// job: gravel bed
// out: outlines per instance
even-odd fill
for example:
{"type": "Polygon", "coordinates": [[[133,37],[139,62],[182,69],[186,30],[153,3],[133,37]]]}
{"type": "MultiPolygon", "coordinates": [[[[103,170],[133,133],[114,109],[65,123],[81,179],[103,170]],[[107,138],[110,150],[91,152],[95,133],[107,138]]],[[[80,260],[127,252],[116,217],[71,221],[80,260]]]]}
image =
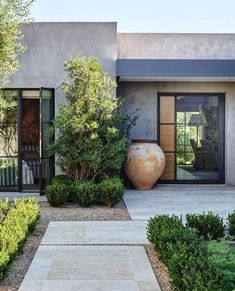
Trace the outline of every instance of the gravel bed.
{"type": "Polygon", "coordinates": [[[32,234],[28,238],[26,243],[24,247],[23,253],[19,255],[13,263],[11,269],[7,278],[0,283],[0,291],[9,291],[18,290],[19,287],[31,263],[44,234],[48,225],[49,221],[78,221],[95,220],[99,221],[106,220],[130,220],[129,214],[123,202],[119,203],[112,208],[109,208],[96,206],[88,208],[83,208],[72,205],[68,205],[64,207],[60,208],[55,208],[51,207],[45,202],[40,202],[40,208],[41,216],[38,224],[36,228],[32,234]]]}
{"type": "Polygon", "coordinates": [[[167,268],[159,259],[155,250],[154,251],[154,246],[151,244],[146,244],[145,247],[146,252],[148,256],[149,260],[151,264],[156,277],[159,283],[160,287],[162,291],[170,291],[172,290],[171,285],[171,280],[169,277],[168,273],[167,268]]]}

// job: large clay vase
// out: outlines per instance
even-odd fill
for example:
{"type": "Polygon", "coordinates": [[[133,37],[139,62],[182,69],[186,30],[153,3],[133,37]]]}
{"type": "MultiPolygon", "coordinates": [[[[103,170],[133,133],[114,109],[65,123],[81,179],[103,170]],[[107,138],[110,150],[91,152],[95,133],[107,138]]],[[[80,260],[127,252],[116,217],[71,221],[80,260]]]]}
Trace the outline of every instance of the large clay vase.
{"type": "Polygon", "coordinates": [[[133,140],[128,150],[127,159],[124,168],[126,174],[136,189],[142,190],[146,190],[151,189],[158,180],[162,174],[165,167],[165,156],[163,151],[157,143],[156,141],[150,140],[133,140]]]}

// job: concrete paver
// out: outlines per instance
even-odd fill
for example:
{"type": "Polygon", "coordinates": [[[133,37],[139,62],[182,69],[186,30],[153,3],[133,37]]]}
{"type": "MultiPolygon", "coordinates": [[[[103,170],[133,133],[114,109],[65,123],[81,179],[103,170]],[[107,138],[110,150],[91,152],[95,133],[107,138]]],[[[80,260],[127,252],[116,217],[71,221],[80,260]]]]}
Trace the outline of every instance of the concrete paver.
{"type": "Polygon", "coordinates": [[[199,213],[211,211],[220,215],[221,217],[226,218],[228,213],[235,210],[235,187],[227,186],[201,186],[193,185],[183,186],[179,185],[175,186],[159,186],[149,191],[127,190],[124,196],[124,201],[127,207],[132,220],[147,220],[157,214],[173,214],[185,216],[188,213],[199,213]]]}

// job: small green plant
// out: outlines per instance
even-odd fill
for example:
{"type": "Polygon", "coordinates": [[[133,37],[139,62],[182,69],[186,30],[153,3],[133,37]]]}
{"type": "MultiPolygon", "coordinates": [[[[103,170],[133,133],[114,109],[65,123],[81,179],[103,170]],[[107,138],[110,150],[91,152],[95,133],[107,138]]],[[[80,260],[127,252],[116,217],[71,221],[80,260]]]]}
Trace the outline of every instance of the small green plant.
{"type": "Polygon", "coordinates": [[[224,236],[225,232],[225,227],[223,223],[223,219],[216,215],[211,212],[205,213],[203,211],[203,214],[187,214],[186,217],[186,222],[187,220],[186,226],[187,226],[191,228],[195,228],[200,236],[202,236],[206,240],[222,238],[224,236]]]}
{"type": "Polygon", "coordinates": [[[75,181],[73,184],[73,190],[75,202],[79,204],[79,205],[83,207],[87,207],[94,203],[95,203],[96,199],[97,191],[97,185],[94,183],[90,181],[75,181]]]}
{"type": "Polygon", "coordinates": [[[0,280],[2,280],[6,275],[9,269],[11,263],[14,259],[17,254],[22,251],[23,246],[29,233],[33,231],[36,225],[39,218],[40,214],[38,203],[36,199],[30,198],[20,199],[15,200],[13,206],[9,209],[5,218],[0,225],[0,280]]]}
{"type": "Polygon", "coordinates": [[[113,178],[107,178],[103,180],[98,184],[97,201],[97,202],[109,207],[113,206],[113,205],[121,200],[123,196],[125,189],[124,185],[120,178],[119,177],[115,177],[113,178]]]}
{"type": "Polygon", "coordinates": [[[225,240],[220,240],[222,241],[212,241],[208,243],[208,247],[209,261],[212,267],[219,273],[220,273],[222,278],[223,278],[225,286],[223,290],[235,290],[235,248],[230,246],[229,247],[229,242],[225,240]]]}
{"type": "Polygon", "coordinates": [[[235,237],[235,210],[233,213],[229,214],[228,215],[228,220],[227,218],[228,223],[228,227],[229,235],[233,237],[234,239],[235,237]]]}
{"type": "Polygon", "coordinates": [[[57,181],[55,182],[54,182],[46,188],[46,194],[48,202],[51,206],[57,207],[61,207],[62,205],[66,203],[68,195],[68,189],[67,185],[57,181]]]}
{"type": "Polygon", "coordinates": [[[58,175],[52,178],[52,184],[57,183],[58,183],[66,187],[66,191],[65,189],[67,195],[66,196],[68,201],[71,202],[75,202],[73,187],[73,182],[75,182],[68,177],[69,176],[63,175],[58,175]]]}

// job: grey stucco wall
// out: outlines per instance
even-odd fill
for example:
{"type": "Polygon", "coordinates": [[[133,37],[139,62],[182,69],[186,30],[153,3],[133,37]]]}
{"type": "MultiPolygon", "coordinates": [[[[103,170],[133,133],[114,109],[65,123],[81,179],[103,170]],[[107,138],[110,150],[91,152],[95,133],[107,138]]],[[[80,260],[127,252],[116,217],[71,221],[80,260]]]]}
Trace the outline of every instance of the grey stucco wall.
{"type": "Polygon", "coordinates": [[[118,43],[118,58],[121,59],[235,59],[235,34],[200,34],[168,33],[119,33],[117,37],[118,43]]]}
{"type": "Polygon", "coordinates": [[[14,88],[34,88],[47,87],[56,88],[56,92],[55,107],[58,108],[58,104],[63,103],[64,99],[57,87],[62,83],[66,76],[63,65],[68,60],[74,56],[78,52],[86,56],[93,56],[97,57],[101,60],[104,70],[110,74],[114,80],[116,77],[116,57],[117,53],[116,42],[116,23],[81,23],[36,23],[26,24],[22,26],[24,37],[23,42],[28,48],[20,57],[22,66],[12,77],[10,82],[7,87],[14,88]]]}
{"type": "Polygon", "coordinates": [[[126,101],[125,109],[127,113],[132,112],[137,108],[141,108],[142,112],[132,133],[132,138],[140,138],[157,139],[157,96],[158,92],[165,93],[179,92],[180,93],[224,93],[225,95],[225,182],[229,185],[235,185],[235,110],[235,84],[233,83],[178,83],[174,82],[170,83],[145,83],[143,82],[133,83],[124,82],[119,84],[118,91],[118,95],[123,97],[126,101]]]}

